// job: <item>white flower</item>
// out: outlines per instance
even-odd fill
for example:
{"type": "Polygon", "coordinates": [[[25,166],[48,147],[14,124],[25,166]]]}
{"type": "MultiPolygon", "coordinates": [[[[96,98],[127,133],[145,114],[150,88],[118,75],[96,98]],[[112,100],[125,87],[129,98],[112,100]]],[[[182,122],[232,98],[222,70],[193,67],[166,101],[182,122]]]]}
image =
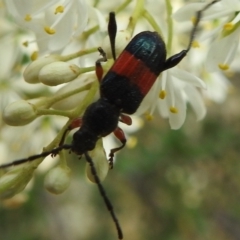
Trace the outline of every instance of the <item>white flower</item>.
{"type": "Polygon", "coordinates": [[[232,86],[229,80],[220,72],[212,72],[214,73],[210,73],[206,74],[205,81],[206,79],[207,90],[203,92],[207,98],[212,100],[216,102],[217,103],[223,103],[226,99],[228,92],[229,88],[232,86]]]}
{"type": "MultiPolygon", "coordinates": [[[[13,160],[30,156],[36,154],[41,153],[42,149],[56,136],[56,128],[60,129],[64,123],[64,119],[59,118],[57,119],[47,117],[43,117],[36,120],[26,126],[13,127],[7,126],[1,129],[1,138],[4,140],[2,144],[8,151],[0,153],[1,159],[0,157],[1,163],[9,160],[13,160]]],[[[46,164],[52,164],[53,160],[49,161],[46,161],[46,164]]]]}
{"type": "MultiPolygon", "coordinates": [[[[36,36],[35,40],[38,45],[40,54],[49,54],[46,68],[42,69],[46,62],[39,59],[29,65],[26,69],[24,75],[30,79],[29,83],[36,83],[41,86],[47,76],[47,84],[56,85],[55,78],[65,85],[61,89],[57,86],[51,88],[47,86],[36,97],[34,85],[23,97],[27,102],[34,98],[40,99],[44,104],[38,104],[34,110],[34,117],[41,117],[24,127],[13,129],[5,126],[1,128],[1,134],[6,148],[15,150],[10,152],[8,158],[16,159],[20,156],[26,156],[40,152],[42,147],[46,146],[46,151],[50,150],[62,143],[61,139],[72,120],[83,115],[85,110],[98,94],[98,82],[94,71],[96,59],[100,58],[97,50],[106,34],[106,22],[105,18],[108,14],[101,15],[104,10],[104,6],[108,7],[108,1],[95,1],[95,5],[101,10],[94,9],[86,0],[41,0],[29,1],[7,0],[6,4],[9,11],[21,27],[30,29],[36,36]],[[71,77],[63,66],[74,66],[76,71],[71,77]],[[61,64],[52,59],[54,53],[59,55],[61,64]],[[61,121],[65,116],[69,119],[64,125],[61,121]],[[45,79],[39,83],[39,75],[45,79]],[[58,115],[49,117],[41,115],[58,115]],[[79,76],[79,67],[81,71],[81,76],[79,76]]],[[[188,102],[195,112],[198,120],[202,119],[206,112],[201,95],[198,88],[205,88],[205,84],[198,78],[193,75],[200,72],[193,68],[188,56],[182,64],[183,69],[191,69],[191,74],[177,67],[163,72],[149,92],[135,115],[141,115],[147,112],[152,114],[155,109],[164,117],[168,118],[172,129],[179,129],[185,121],[188,102]]],[[[172,52],[176,53],[187,47],[187,43],[183,48],[173,41],[177,40],[171,27],[171,14],[167,12],[159,16],[158,6],[165,5],[162,1],[156,5],[156,1],[146,1],[147,8],[145,10],[144,1],[135,1],[126,8],[125,3],[115,6],[120,12],[119,14],[130,19],[129,24],[121,29],[123,38],[116,42],[117,50],[122,51],[125,45],[132,36],[140,31],[147,30],[162,32],[161,34],[165,40],[169,56],[172,52]],[[141,23],[140,18],[146,18],[141,23]],[[153,15],[151,9],[155,10],[153,15]]],[[[113,134],[101,146],[97,146],[93,151],[97,156],[92,156],[101,180],[108,174],[108,164],[103,149],[104,147],[107,157],[114,144],[108,144],[113,134]]],[[[110,68],[111,61],[102,64],[105,72],[110,68]]],[[[138,129],[142,124],[132,124],[130,132],[138,129]]],[[[13,114],[11,110],[9,116],[18,116],[19,112],[13,107],[13,114]]],[[[92,175],[87,166],[87,175],[93,181],[92,175]]],[[[58,173],[53,179],[61,177],[58,173]]],[[[31,113],[32,109],[24,109],[31,113]]],[[[121,145],[121,141],[116,144],[121,145]]]]}
{"type": "Polygon", "coordinates": [[[202,98],[200,93],[197,88],[205,89],[206,87],[205,83],[200,79],[192,74],[189,73],[176,67],[166,71],[164,71],[161,75],[160,79],[158,79],[154,87],[150,90],[151,100],[148,96],[143,100],[143,104],[136,113],[140,114],[144,111],[152,114],[156,107],[161,115],[165,118],[169,118],[169,122],[172,129],[179,129],[183,124],[185,120],[186,116],[187,103],[190,103],[196,115],[197,120],[201,120],[206,114],[206,109],[202,98]],[[149,106],[148,101],[155,102],[148,110],[146,106],[149,106]]]}
{"type": "MultiPolygon", "coordinates": [[[[240,0],[221,0],[203,13],[203,19],[212,20],[218,19],[219,26],[207,34],[203,34],[201,38],[203,40],[209,38],[214,39],[210,47],[210,50],[207,56],[205,65],[208,71],[227,70],[231,67],[230,66],[236,55],[239,43],[239,38],[240,32],[238,24],[240,19],[240,0]]],[[[174,18],[178,21],[184,21],[188,20],[193,19],[194,13],[202,8],[207,3],[191,3],[182,8],[174,14],[174,18]]]]}
{"type": "Polygon", "coordinates": [[[31,29],[36,35],[36,39],[38,43],[39,49],[43,52],[47,50],[54,51],[61,49],[67,45],[71,38],[74,34],[78,35],[82,33],[85,28],[87,24],[88,18],[88,8],[87,4],[85,0],[49,0],[39,0],[31,1],[25,0],[23,1],[13,0],[6,1],[6,5],[10,14],[14,17],[17,22],[25,28],[31,29]]]}

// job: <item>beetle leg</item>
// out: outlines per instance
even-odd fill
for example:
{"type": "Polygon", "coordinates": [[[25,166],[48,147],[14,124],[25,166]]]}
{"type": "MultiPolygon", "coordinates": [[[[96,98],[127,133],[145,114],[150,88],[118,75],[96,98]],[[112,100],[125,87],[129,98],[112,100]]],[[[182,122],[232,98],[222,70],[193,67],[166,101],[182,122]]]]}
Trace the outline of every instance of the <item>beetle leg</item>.
{"type": "Polygon", "coordinates": [[[65,138],[68,132],[72,130],[81,126],[82,124],[82,119],[80,116],[79,118],[75,118],[68,127],[63,134],[63,135],[59,144],[59,147],[61,144],[62,146],[65,140],[65,138]]]}
{"type": "MultiPolygon", "coordinates": [[[[73,129],[80,127],[82,124],[82,118],[80,117],[75,119],[74,119],[68,127],[64,132],[61,139],[59,143],[59,147],[63,145],[64,145],[65,140],[66,136],[70,130],[71,131],[73,129]]],[[[59,153],[55,151],[55,152],[50,155],[53,157],[54,157],[59,153]]]]}
{"type": "Polygon", "coordinates": [[[101,63],[102,62],[106,62],[107,60],[106,54],[102,48],[100,47],[99,46],[98,50],[100,54],[102,57],[97,60],[95,64],[95,72],[99,82],[101,82],[103,74],[103,69],[101,63]]]}
{"type": "Polygon", "coordinates": [[[126,124],[127,125],[132,125],[132,120],[130,116],[124,114],[120,114],[120,119],[118,120],[126,124]]]}
{"type": "Polygon", "coordinates": [[[109,156],[110,157],[109,160],[109,166],[111,170],[113,167],[113,161],[114,153],[122,149],[126,144],[126,138],[124,133],[122,129],[118,127],[113,131],[115,132],[113,132],[116,137],[120,140],[122,144],[121,146],[117,148],[111,149],[109,156]]]}

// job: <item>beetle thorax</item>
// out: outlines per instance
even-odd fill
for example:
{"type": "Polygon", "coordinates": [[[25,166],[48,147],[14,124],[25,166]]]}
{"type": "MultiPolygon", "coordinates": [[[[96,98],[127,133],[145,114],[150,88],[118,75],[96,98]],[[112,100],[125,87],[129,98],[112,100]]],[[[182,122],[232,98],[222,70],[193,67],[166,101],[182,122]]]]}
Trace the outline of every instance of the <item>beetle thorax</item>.
{"type": "Polygon", "coordinates": [[[73,146],[72,151],[80,155],[87,151],[92,150],[95,146],[97,140],[102,137],[105,137],[116,129],[118,124],[119,118],[121,112],[119,108],[114,105],[110,103],[104,98],[100,98],[99,100],[89,105],[84,114],[82,120],[82,125],[80,129],[73,135],[73,146]]]}

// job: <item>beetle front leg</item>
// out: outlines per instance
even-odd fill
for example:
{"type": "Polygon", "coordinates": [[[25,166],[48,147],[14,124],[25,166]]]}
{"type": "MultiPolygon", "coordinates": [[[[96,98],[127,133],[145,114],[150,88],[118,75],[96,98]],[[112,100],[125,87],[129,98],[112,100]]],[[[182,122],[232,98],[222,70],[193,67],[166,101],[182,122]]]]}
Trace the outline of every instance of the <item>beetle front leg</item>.
{"type": "MultiPolygon", "coordinates": [[[[68,133],[70,131],[81,126],[82,124],[82,118],[80,117],[75,119],[74,119],[68,127],[64,132],[58,146],[60,147],[60,146],[64,145],[65,140],[66,136],[68,133]]],[[[52,156],[53,157],[54,157],[59,153],[56,151],[50,155],[52,156]]]]}
{"type": "Polygon", "coordinates": [[[102,79],[103,73],[103,68],[101,64],[101,62],[105,62],[107,61],[107,57],[105,52],[104,51],[100,46],[98,49],[98,50],[100,54],[103,57],[101,58],[100,58],[96,61],[95,66],[95,72],[99,82],[100,83],[102,79]]]}
{"type": "Polygon", "coordinates": [[[126,124],[127,125],[132,125],[132,120],[130,116],[124,114],[120,114],[120,118],[119,121],[121,121],[121,122],[126,124]]]}
{"type": "Polygon", "coordinates": [[[59,146],[63,145],[67,134],[68,132],[76,128],[77,128],[81,127],[82,123],[82,119],[80,116],[79,118],[75,118],[64,132],[59,144],[59,146]]]}
{"type": "Polygon", "coordinates": [[[110,157],[109,160],[109,166],[111,170],[113,167],[113,159],[115,152],[116,152],[122,149],[126,144],[126,138],[124,133],[122,129],[118,127],[113,131],[115,132],[113,132],[116,137],[121,141],[122,144],[123,145],[117,148],[111,149],[109,156],[110,157]]]}
{"type": "MultiPolygon", "coordinates": [[[[82,118],[80,117],[75,119],[74,119],[68,127],[64,132],[58,146],[60,147],[60,146],[64,145],[65,139],[69,131],[71,131],[73,129],[80,127],[82,124],[82,118]]],[[[58,153],[60,151],[56,151],[50,155],[53,157],[55,157],[58,153]]]]}

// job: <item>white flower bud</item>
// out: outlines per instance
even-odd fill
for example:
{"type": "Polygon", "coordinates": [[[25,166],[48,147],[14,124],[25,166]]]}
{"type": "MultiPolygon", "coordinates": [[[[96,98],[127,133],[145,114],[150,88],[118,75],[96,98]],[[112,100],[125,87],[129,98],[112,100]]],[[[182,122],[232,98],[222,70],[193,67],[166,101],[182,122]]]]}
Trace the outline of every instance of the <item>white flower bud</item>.
{"type": "MultiPolygon", "coordinates": [[[[89,152],[95,167],[97,174],[98,177],[101,182],[105,179],[109,170],[109,166],[102,144],[102,140],[99,140],[94,150],[90,152],[89,152]]],[[[89,180],[94,183],[96,183],[95,179],[92,173],[89,163],[87,163],[86,166],[86,175],[89,180]]]]}
{"type": "Polygon", "coordinates": [[[70,63],[58,61],[57,62],[53,62],[45,66],[40,70],[39,75],[39,81],[49,86],[54,86],[74,80],[79,74],[80,73],[80,69],[77,65],[70,63]]]}
{"type": "Polygon", "coordinates": [[[14,169],[4,174],[0,179],[0,198],[10,198],[12,197],[23,190],[31,179],[33,175],[33,173],[35,169],[34,168],[30,168],[20,169],[16,168],[18,169],[14,169]]]}
{"type": "MultiPolygon", "coordinates": [[[[80,75],[78,78],[67,84],[61,88],[55,93],[54,92],[54,96],[58,96],[67,93],[76,89],[84,86],[94,81],[95,79],[95,74],[83,74],[85,75],[80,75]]],[[[52,106],[52,108],[65,111],[66,110],[70,110],[76,107],[82,102],[86,95],[88,91],[83,91],[76,94],[72,95],[67,98],[64,98],[64,99],[57,102],[52,106]]]]}
{"type": "Polygon", "coordinates": [[[46,176],[44,184],[46,189],[50,192],[54,194],[60,194],[64,192],[67,189],[70,184],[70,179],[71,181],[70,174],[70,169],[67,167],[58,166],[50,170],[46,176]]]}
{"type": "Polygon", "coordinates": [[[27,67],[23,73],[24,78],[26,82],[34,84],[35,83],[39,83],[39,78],[38,76],[41,69],[45,66],[53,62],[61,60],[58,58],[60,57],[55,55],[51,55],[43,58],[40,58],[30,63],[27,67]]]}
{"type": "MultiPolygon", "coordinates": [[[[116,37],[115,44],[116,54],[117,58],[129,42],[131,38],[131,36],[129,32],[125,30],[121,30],[123,31],[118,31],[116,37]]],[[[111,49],[109,38],[107,35],[103,41],[102,48],[106,53],[107,54],[107,58],[112,58],[112,54],[111,49]]]]}
{"type": "Polygon", "coordinates": [[[34,105],[24,100],[20,100],[9,104],[4,110],[3,115],[3,119],[5,123],[11,126],[22,126],[27,124],[31,122],[37,117],[36,110],[34,105]]]}

